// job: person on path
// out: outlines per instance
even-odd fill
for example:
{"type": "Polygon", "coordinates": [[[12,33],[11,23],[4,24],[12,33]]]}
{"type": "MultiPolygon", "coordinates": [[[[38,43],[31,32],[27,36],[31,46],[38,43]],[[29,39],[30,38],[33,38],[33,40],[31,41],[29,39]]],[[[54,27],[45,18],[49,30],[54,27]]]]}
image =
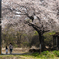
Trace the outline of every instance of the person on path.
{"type": "Polygon", "coordinates": [[[11,42],[9,46],[10,54],[12,54],[13,47],[11,42]]]}
{"type": "Polygon", "coordinates": [[[8,49],[6,45],[6,54],[8,54],[8,49]]]}

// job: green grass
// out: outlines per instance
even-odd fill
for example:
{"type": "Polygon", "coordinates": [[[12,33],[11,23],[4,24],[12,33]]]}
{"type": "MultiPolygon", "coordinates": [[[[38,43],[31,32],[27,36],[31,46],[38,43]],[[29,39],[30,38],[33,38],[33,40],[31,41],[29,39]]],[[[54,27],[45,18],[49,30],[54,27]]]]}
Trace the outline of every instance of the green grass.
{"type": "MultiPolygon", "coordinates": [[[[40,53],[42,54],[40,54],[36,52],[31,54],[30,56],[31,56],[38,58],[45,59],[49,59],[53,58],[51,59],[58,58],[59,58],[59,51],[55,51],[57,50],[53,51],[44,51],[40,53]]],[[[29,55],[25,55],[23,56],[27,56],[29,55]]]]}
{"type": "Polygon", "coordinates": [[[59,58],[59,51],[54,50],[56,51],[44,51],[40,53],[42,54],[37,53],[33,53],[32,56],[43,59],[50,59],[50,58],[54,59],[55,57],[59,58]]]}
{"type": "Polygon", "coordinates": [[[14,59],[12,58],[19,59],[58,59],[59,57],[59,51],[55,51],[57,50],[53,51],[44,51],[40,53],[42,54],[40,54],[36,52],[29,55],[30,54],[22,55],[0,55],[0,59],[14,59]]]}
{"type": "Polygon", "coordinates": [[[36,53],[38,52],[33,53],[30,55],[24,55],[22,56],[29,57],[37,58],[40,59],[38,58],[43,59],[58,59],[59,57],[59,51],[53,50],[55,51],[44,51],[40,53],[42,54],[36,53]]]}
{"type": "Polygon", "coordinates": [[[42,52],[39,56],[39,53],[33,53],[32,56],[43,59],[52,58],[56,57],[55,56],[54,54],[48,51],[46,51],[42,52]]]}

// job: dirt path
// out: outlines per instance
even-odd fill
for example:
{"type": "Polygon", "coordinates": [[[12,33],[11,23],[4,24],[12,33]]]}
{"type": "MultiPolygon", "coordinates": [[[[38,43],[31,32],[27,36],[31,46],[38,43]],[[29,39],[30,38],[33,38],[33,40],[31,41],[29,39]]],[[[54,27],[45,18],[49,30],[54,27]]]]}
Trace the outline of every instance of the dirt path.
{"type": "Polygon", "coordinates": [[[16,55],[18,56],[12,55],[3,55],[1,56],[0,54],[0,59],[39,59],[41,58],[36,58],[29,56],[24,56],[20,55],[22,56],[16,55]]]}
{"type": "MultiPolygon", "coordinates": [[[[17,53],[15,54],[20,53],[25,53],[29,51],[29,49],[27,48],[22,49],[24,48],[13,48],[13,52],[11,53],[17,53]]],[[[2,53],[5,54],[6,52],[5,48],[2,48],[2,53]]],[[[8,55],[10,53],[8,48],[8,55]]]]}

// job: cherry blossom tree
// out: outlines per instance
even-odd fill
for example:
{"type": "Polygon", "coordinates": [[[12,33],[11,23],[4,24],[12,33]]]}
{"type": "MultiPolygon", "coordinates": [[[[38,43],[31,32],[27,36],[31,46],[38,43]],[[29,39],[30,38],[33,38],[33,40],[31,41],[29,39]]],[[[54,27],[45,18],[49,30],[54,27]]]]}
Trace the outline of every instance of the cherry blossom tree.
{"type": "MultiPolygon", "coordinates": [[[[2,13],[3,17],[2,15],[3,19],[5,17],[10,19],[11,18],[17,19],[15,18],[19,19],[19,20],[24,22],[24,24],[27,24],[32,27],[38,32],[40,44],[41,44],[41,47],[43,50],[44,46],[44,40],[43,35],[45,32],[52,31],[57,31],[58,29],[57,28],[59,24],[57,23],[59,22],[57,14],[58,16],[59,12],[58,5],[59,7],[58,3],[59,1],[57,0],[29,0],[31,1],[25,0],[19,0],[21,1],[17,0],[19,1],[14,0],[10,1],[12,0],[8,0],[7,3],[6,0],[5,0],[1,3],[3,3],[2,6],[2,13]],[[4,3],[5,1],[6,3],[4,3]]],[[[16,19],[15,21],[17,21],[16,19]]]]}

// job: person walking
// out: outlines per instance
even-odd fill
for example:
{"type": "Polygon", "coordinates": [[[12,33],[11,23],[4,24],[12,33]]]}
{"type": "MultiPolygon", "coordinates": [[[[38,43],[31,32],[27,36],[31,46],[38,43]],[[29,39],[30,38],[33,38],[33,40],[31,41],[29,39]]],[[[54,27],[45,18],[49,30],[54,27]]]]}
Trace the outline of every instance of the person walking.
{"type": "Polygon", "coordinates": [[[6,45],[6,54],[8,54],[8,49],[6,45]]]}
{"type": "Polygon", "coordinates": [[[9,46],[10,54],[12,54],[13,47],[11,42],[9,46]]]}

